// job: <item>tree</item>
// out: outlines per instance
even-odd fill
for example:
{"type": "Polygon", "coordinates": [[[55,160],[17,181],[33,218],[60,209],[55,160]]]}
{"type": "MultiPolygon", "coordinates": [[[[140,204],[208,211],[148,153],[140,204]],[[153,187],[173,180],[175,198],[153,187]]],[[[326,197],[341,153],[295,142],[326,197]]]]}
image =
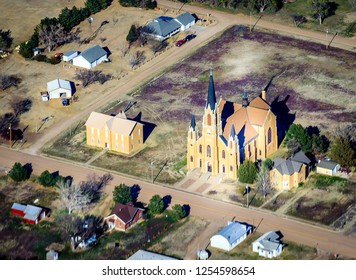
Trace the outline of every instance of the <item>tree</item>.
{"type": "Polygon", "coordinates": [[[82,191],[86,193],[90,198],[90,202],[96,202],[100,199],[102,190],[113,178],[113,176],[109,173],[107,173],[102,176],[98,176],[94,173],[90,173],[87,177],[85,181],[81,181],[80,184],[82,191]]]}
{"type": "Polygon", "coordinates": [[[139,36],[139,33],[135,25],[131,25],[131,27],[127,35],[126,40],[127,41],[131,44],[137,40],[139,36]]]}
{"type": "Polygon", "coordinates": [[[273,166],[273,161],[269,158],[268,158],[262,163],[268,170],[272,170],[273,166]]]}
{"type": "Polygon", "coordinates": [[[157,6],[157,2],[154,0],[147,0],[145,4],[145,8],[148,9],[155,9],[157,6]]]}
{"type": "Polygon", "coordinates": [[[29,111],[31,109],[32,105],[32,100],[27,98],[18,100],[15,98],[14,98],[10,101],[10,105],[13,110],[16,117],[19,116],[24,113],[29,111]]]}
{"type": "Polygon", "coordinates": [[[111,4],[112,0],[88,0],[85,2],[85,6],[90,12],[90,13],[94,14],[109,6],[111,4]]]}
{"type": "Polygon", "coordinates": [[[82,226],[83,223],[80,217],[71,215],[72,214],[62,214],[55,217],[55,222],[60,230],[62,237],[66,239],[67,238],[71,236],[72,236],[79,231],[82,226]]]}
{"type": "Polygon", "coordinates": [[[65,31],[63,26],[62,26],[58,23],[50,25],[39,25],[38,30],[39,42],[44,45],[47,46],[49,51],[53,50],[57,47],[66,43],[72,42],[73,41],[78,38],[79,29],[75,32],[69,32],[65,31]]]}
{"type": "Polygon", "coordinates": [[[269,170],[265,164],[262,164],[258,173],[257,174],[257,180],[256,185],[259,192],[265,197],[270,193],[272,188],[270,180],[269,170]]]}
{"type": "Polygon", "coordinates": [[[85,87],[96,82],[100,82],[98,83],[103,84],[107,81],[111,79],[111,75],[107,74],[103,74],[102,71],[94,70],[81,70],[75,73],[75,79],[79,80],[82,82],[82,86],[85,87]]]}
{"type": "Polygon", "coordinates": [[[22,163],[16,162],[13,166],[11,170],[9,171],[8,176],[13,180],[17,182],[24,181],[28,179],[29,178],[29,174],[28,170],[21,164],[22,163]]]}
{"type": "Polygon", "coordinates": [[[39,44],[39,38],[38,33],[36,30],[35,32],[27,42],[24,42],[20,44],[20,48],[19,52],[22,56],[26,58],[30,58],[33,57],[33,49],[37,47],[39,44]]]}
{"type": "Polygon", "coordinates": [[[149,214],[154,216],[155,215],[162,213],[164,209],[164,203],[162,198],[158,195],[154,195],[150,200],[148,206],[148,212],[149,214]]]}
{"type": "Polygon", "coordinates": [[[355,165],[356,161],[355,157],[356,157],[355,151],[352,147],[350,143],[345,139],[338,137],[331,145],[328,154],[331,159],[339,163],[340,165],[345,166],[351,167],[355,165]]]}
{"type": "Polygon", "coordinates": [[[11,36],[11,31],[9,30],[5,31],[5,30],[0,29],[0,50],[7,50],[11,47],[13,40],[13,38],[11,36]]]}
{"type": "Polygon", "coordinates": [[[187,214],[185,209],[182,205],[176,204],[172,207],[173,213],[173,215],[177,221],[178,220],[183,219],[187,214]]]}
{"type": "Polygon", "coordinates": [[[81,8],[79,9],[75,6],[74,5],[72,9],[68,9],[67,7],[63,8],[60,14],[59,13],[58,20],[62,27],[63,26],[66,31],[70,31],[73,27],[77,25],[82,21],[90,16],[90,12],[89,9],[85,8],[81,8]]]}
{"type": "Polygon", "coordinates": [[[307,18],[305,16],[297,14],[292,14],[291,17],[296,27],[298,27],[302,24],[307,22],[307,18]]]}
{"type": "Polygon", "coordinates": [[[321,25],[323,20],[329,15],[331,4],[329,1],[330,0],[308,0],[309,5],[312,11],[312,15],[318,19],[319,20],[319,24],[321,25]]]}
{"type": "Polygon", "coordinates": [[[324,135],[320,135],[314,134],[312,136],[312,144],[313,152],[316,153],[323,153],[327,152],[330,143],[329,141],[324,135]]]}
{"type": "Polygon", "coordinates": [[[120,4],[124,7],[139,7],[141,2],[140,0],[119,0],[120,4]]]}
{"type": "Polygon", "coordinates": [[[240,166],[238,170],[239,180],[239,181],[243,183],[247,183],[251,184],[255,181],[257,170],[255,165],[252,161],[248,160],[245,160],[240,166]]]}
{"type": "Polygon", "coordinates": [[[12,113],[6,113],[2,116],[0,116],[0,133],[4,133],[3,132],[8,130],[11,123],[11,127],[14,128],[18,126],[19,122],[19,118],[12,113]]]}
{"type": "Polygon", "coordinates": [[[168,46],[168,43],[166,41],[162,41],[152,40],[150,42],[150,49],[152,50],[153,54],[155,54],[160,51],[164,49],[168,46]]]}
{"type": "Polygon", "coordinates": [[[79,211],[83,209],[89,204],[91,199],[90,200],[89,194],[83,192],[81,187],[80,186],[76,184],[72,184],[70,180],[64,179],[60,179],[62,180],[58,180],[57,184],[59,196],[62,203],[64,207],[68,209],[68,213],[70,214],[74,211],[79,211]]]}
{"type": "Polygon", "coordinates": [[[42,186],[49,187],[55,186],[57,182],[57,177],[53,176],[48,170],[46,170],[41,173],[42,174],[38,177],[38,181],[42,186]]]}
{"type": "Polygon", "coordinates": [[[292,156],[293,155],[299,151],[301,150],[301,146],[299,142],[294,138],[290,139],[287,143],[288,152],[288,156],[292,156]]]}
{"type": "Polygon", "coordinates": [[[356,0],[349,0],[350,6],[351,4],[352,9],[356,11],[356,0]]]}
{"type": "Polygon", "coordinates": [[[299,143],[300,145],[301,150],[305,153],[313,151],[312,150],[312,138],[307,131],[302,125],[298,124],[292,124],[289,128],[287,132],[285,138],[284,143],[288,148],[288,142],[292,140],[293,139],[299,143]]]}
{"type": "Polygon", "coordinates": [[[5,90],[10,87],[15,86],[13,87],[17,87],[21,80],[18,76],[14,75],[9,75],[4,74],[0,75],[0,90],[5,90]]]}
{"type": "Polygon", "coordinates": [[[125,43],[121,44],[118,46],[118,47],[120,51],[122,56],[125,57],[129,52],[130,46],[127,44],[123,44],[125,43]]]}
{"type": "Polygon", "coordinates": [[[125,204],[129,202],[132,202],[133,200],[131,192],[130,187],[124,184],[120,184],[119,186],[115,186],[113,193],[113,200],[117,203],[125,204]]]}
{"type": "Polygon", "coordinates": [[[144,51],[137,51],[133,54],[129,54],[128,59],[129,63],[132,68],[139,65],[145,61],[146,57],[144,53],[144,51]]]}

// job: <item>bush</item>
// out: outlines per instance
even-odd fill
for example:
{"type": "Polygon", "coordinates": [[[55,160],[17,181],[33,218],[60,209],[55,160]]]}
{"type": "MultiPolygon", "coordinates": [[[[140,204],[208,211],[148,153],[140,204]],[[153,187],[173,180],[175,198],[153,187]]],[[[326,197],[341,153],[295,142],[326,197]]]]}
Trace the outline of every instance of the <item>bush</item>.
{"type": "Polygon", "coordinates": [[[120,203],[125,204],[129,202],[132,202],[133,200],[130,189],[130,187],[124,184],[120,184],[119,186],[115,186],[115,188],[113,192],[113,199],[116,203],[120,203]]]}
{"type": "Polygon", "coordinates": [[[172,207],[173,213],[173,215],[176,220],[180,220],[184,218],[187,214],[185,208],[182,206],[178,204],[177,204],[172,207]]]}
{"type": "Polygon", "coordinates": [[[13,166],[8,175],[11,179],[17,182],[24,181],[28,179],[30,175],[30,171],[29,173],[28,170],[18,162],[16,162],[13,166]]]}
{"type": "Polygon", "coordinates": [[[38,184],[39,182],[42,186],[49,187],[55,186],[57,182],[57,177],[53,176],[48,170],[43,171],[45,172],[40,173],[42,174],[38,177],[38,184]]]}
{"type": "Polygon", "coordinates": [[[47,62],[48,59],[46,55],[39,54],[35,56],[34,59],[35,60],[39,62],[47,62]]]}
{"type": "Polygon", "coordinates": [[[150,200],[148,206],[148,210],[149,214],[154,216],[155,215],[162,213],[164,209],[164,203],[162,198],[158,195],[154,195],[150,200]]]}

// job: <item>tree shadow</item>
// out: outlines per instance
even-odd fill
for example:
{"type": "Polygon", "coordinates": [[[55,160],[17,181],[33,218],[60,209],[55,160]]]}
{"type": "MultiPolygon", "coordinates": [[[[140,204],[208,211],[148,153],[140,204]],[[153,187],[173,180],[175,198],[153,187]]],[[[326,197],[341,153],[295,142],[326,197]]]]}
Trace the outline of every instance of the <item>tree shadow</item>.
{"type": "Polygon", "coordinates": [[[25,163],[27,164],[23,165],[23,168],[25,168],[27,173],[27,177],[28,179],[31,175],[33,171],[33,168],[31,163],[25,163]]]}
{"type": "Polygon", "coordinates": [[[171,202],[172,198],[172,197],[171,195],[167,195],[163,197],[162,200],[164,205],[164,209],[167,209],[169,206],[171,202]]]}
{"type": "Polygon", "coordinates": [[[329,2],[329,6],[328,15],[327,15],[328,17],[331,16],[335,15],[335,11],[338,9],[339,5],[338,3],[334,2],[329,2]]]}
{"type": "Polygon", "coordinates": [[[279,96],[276,97],[272,102],[270,106],[272,111],[276,116],[277,120],[277,128],[278,146],[281,144],[284,138],[287,131],[295,119],[295,112],[294,114],[288,113],[291,111],[290,110],[287,105],[287,102],[291,95],[287,95],[284,99],[285,100],[279,100],[279,96]]]}
{"type": "Polygon", "coordinates": [[[141,190],[140,186],[138,184],[134,184],[130,189],[131,196],[134,204],[136,205],[139,194],[141,190]]]}
{"type": "Polygon", "coordinates": [[[185,204],[181,207],[183,207],[186,213],[186,217],[190,215],[191,208],[190,205],[186,204],[185,204]]]}

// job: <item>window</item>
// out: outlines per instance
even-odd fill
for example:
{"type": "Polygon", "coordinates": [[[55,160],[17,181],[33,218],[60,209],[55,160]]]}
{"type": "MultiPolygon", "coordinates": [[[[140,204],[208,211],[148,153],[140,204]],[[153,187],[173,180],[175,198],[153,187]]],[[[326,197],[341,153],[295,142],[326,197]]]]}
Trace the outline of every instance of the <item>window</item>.
{"type": "Polygon", "coordinates": [[[193,162],[193,156],[191,156],[190,159],[191,162],[193,162]]]}
{"type": "Polygon", "coordinates": [[[268,130],[268,140],[267,144],[270,144],[272,140],[271,129],[270,127],[268,130]]]}
{"type": "Polygon", "coordinates": [[[230,170],[232,173],[233,169],[233,166],[231,164],[230,166],[230,170]]]}
{"type": "Polygon", "coordinates": [[[212,115],[208,114],[207,119],[207,125],[209,125],[210,127],[211,123],[211,116],[212,115]]]}
{"type": "Polygon", "coordinates": [[[199,153],[202,153],[202,145],[199,145],[199,153]]]}
{"type": "Polygon", "coordinates": [[[225,173],[225,165],[222,165],[222,172],[225,173]]]}
{"type": "Polygon", "coordinates": [[[222,154],[222,158],[225,159],[225,151],[223,149],[222,154]]]}
{"type": "Polygon", "coordinates": [[[92,143],[94,143],[94,137],[91,138],[92,143]]]}
{"type": "Polygon", "coordinates": [[[138,131],[138,132],[139,137],[141,133],[140,132],[140,128],[138,131]]]}
{"type": "Polygon", "coordinates": [[[200,158],[199,163],[200,169],[202,166],[202,160],[200,158]]]}
{"type": "Polygon", "coordinates": [[[211,148],[209,144],[207,147],[207,157],[211,157],[211,148]]]}
{"type": "Polygon", "coordinates": [[[190,138],[193,139],[193,134],[194,133],[190,132],[190,138]]]}

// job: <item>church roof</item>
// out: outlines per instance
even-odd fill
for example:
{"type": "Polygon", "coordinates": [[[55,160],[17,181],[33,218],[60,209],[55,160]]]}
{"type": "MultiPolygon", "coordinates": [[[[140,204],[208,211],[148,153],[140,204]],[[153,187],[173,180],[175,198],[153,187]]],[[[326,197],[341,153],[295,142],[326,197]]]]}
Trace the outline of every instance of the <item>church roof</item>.
{"type": "Polygon", "coordinates": [[[232,124],[231,129],[230,136],[233,137],[236,135],[234,124],[232,124]]]}
{"type": "Polygon", "coordinates": [[[257,109],[269,110],[270,108],[269,104],[259,96],[255,98],[250,102],[249,106],[252,107],[259,108],[257,109]]]}
{"type": "Polygon", "coordinates": [[[207,100],[206,107],[210,106],[211,110],[215,110],[216,99],[214,83],[212,71],[212,68],[210,71],[209,85],[208,90],[208,95],[207,100]]]}
{"type": "Polygon", "coordinates": [[[191,123],[190,125],[194,130],[196,126],[196,124],[195,117],[192,113],[191,119],[191,123]]]}
{"type": "Polygon", "coordinates": [[[268,113],[268,111],[261,109],[256,108],[248,106],[249,107],[246,107],[248,117],[251,123],[257,125],[262,126],[264,123],[268,113]]]}

